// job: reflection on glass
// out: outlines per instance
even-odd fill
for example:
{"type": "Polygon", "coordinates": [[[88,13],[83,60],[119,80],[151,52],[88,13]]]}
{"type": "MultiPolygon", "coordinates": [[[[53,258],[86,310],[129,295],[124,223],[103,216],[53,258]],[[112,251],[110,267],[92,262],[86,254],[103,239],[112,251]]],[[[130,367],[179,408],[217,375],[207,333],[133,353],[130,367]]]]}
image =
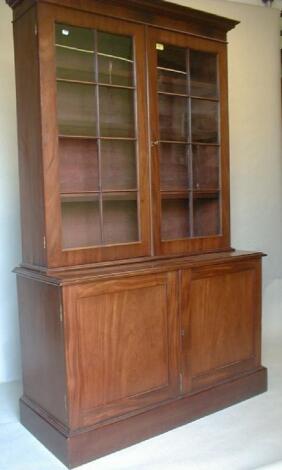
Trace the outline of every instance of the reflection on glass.
{"type": "Polygon", "coordinates": [[[134,86],[133,75],[133,64],[130,62],[104,56],[98,56],[99,65],[98,63],[99,73],[99,82],[105,84],[125,86],[134,86]]]}
{"type": "Polygon", "coordinates": [[[92,139],[79,139],[59,138],[60,180],[61,192],[68,193],[88,191],[97,191],[99,188],[98,156],[97,141],[92,139]]]}
{"type": "Polygon", "coordinates": [[[193,161],[193,184],[195,189],[219,189],[219,147],[200,145],[192,145],[193,161]]]}
{"type": "Polygon", "coordinates": [[[187,99],[183,97],[174,96],[166,95],[159,95],[159,114],[160,132],[160,136],[161,140],[179,141],[184,140],[182,141],[188,140],[187,117],[187,99]]]}
{"type": "Polygon", "coordinates": [[[219,235],[221,230],[220,227],[220,202],[218,194],[217,196],[207,197],[195,197],[193,206],[194,224],[194,236],[208,236],[219,235]]]}
{"type": "Polygon", "coordinates": [[[162,211],[161,232],[161,236],[162,240],[169,240],[186,238],[190,236],[189,209],[189,198],[173,198],[168,198],[168,196],[163,196],[162,201],[162,211]]]}
{"type": "Polygon", "coordinates": [[[63,198],[61,205],[62,221],[62,243],[63,249],[74,248],[80,248],[97,245],[101,244],[101,233],[98,196],[94,196],[90,197],[84,196],[84,198],[76,199],[78,198],[63,198]]]}
{"type": "Polygon", "coordinates": [[[188,147],[184,144],[170,144],[164,143],[160,145],[160,176],[161,190],[167,190],[188,189],[189,185],[188,172],[188,147]]]}
{"type": "Polygon", "coordinates": [[[136,189],[137,187],[136,150],[135,142],[127,141],[110,140],[106,141],[101,140],[101,165],[102,169],[101,173],[102,185],[102,190],[136,189]]]}
{"type": "Polygon", "coordinates": [[[167,44],[157,44],[158,63],[158,67],[169,69],[175,71],[179,71],[186,72],[186,65],[187,49],[167,44]]]}
{"type": "Polygon", "coordinates": [[[164,92],[176,93],[183,94],[187,94],[186,52],[185,48],[181,48],[165,44],[158,44],[156,45],[158,52],[158,90],[164,92]]]}
{"type": "Polygon", "coordinates": [[[135,137],[134,100],[134,91],[125,89],[119,89],[100,86],[99,89],[100,115],[100,135],[103,137],[135,137]]]}
{"type": "Polygon", "coordinates": [[[96,100],[95,95],[96,91],[96,87],[91,85],[78,84],[63,82],[57,82],[57,107],[58,117],[59,133],[65,135],[91,136],[96,135],[96,100]]]}
{"type": "Polygon", "coordinates": [[[131,37],[103,32],[98,32],[98,54],[104,54],[129,60],[133,60],[133,46],[131,37]]]}
{"type": "Polygon", "coordinates": [[[206,97],[218,97],[218,87],[217,54],[190,50],[190,66],[191,88],[191,95],[195,96],[206,97]]]}
{"type": "Polygon", "coordinates": [[[105,244],[110,244],[134,242],[139,241],[138,224],[138,216],[137,193],[112,193],[110,194],[103,194],[103,235],[105,244]]]}
{"type": "Polygon", "coordinates": [[[193,142],[214,143],[218,143],[218,103],[212,101],[192,99],[191,102],[191,116],[192,134],[192,138],[193,142]]]}
{"type": "Polygon", "coordinates": [[[59,47],[56,47],[56,62],[57,78],[61,79],[74,80],[85,81],[87,82],[95,80],[95,67],[94,54],[90,52],[82,52],[59,47]]]}
{"type": "Polygon", "coordinates": [[[137,242],[139,238],[139,219],[137,169],[135,103],[135,80],[133,42],[131,37],[65,25],[57,24],[55,30],[57,92],[58,148],[61,201],[62,231],[62,249],[77,249],[112,244],[137,242]]]}
{"type": "Polygon", "coordinates": [[[61,24],[55,24],[55,39],[56,45],[64,46],[69,48],[78,49],[85,51],[94,51],[94,32],[90,29],[61,24]]]}

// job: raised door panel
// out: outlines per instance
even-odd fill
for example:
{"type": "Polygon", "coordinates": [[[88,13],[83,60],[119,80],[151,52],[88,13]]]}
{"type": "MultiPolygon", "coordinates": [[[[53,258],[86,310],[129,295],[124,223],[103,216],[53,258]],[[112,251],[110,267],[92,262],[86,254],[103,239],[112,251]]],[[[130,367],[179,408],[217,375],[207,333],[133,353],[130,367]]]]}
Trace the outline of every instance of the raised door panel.
{"type": "Polygon", "coordinates": [[[148,43],[149,58],[152,167],[152,178],[154,234],[154,246],[156,255],[228,250],[230,246],[229,221],[229,150],[228,139],[227,74],[226,45],[205,39],[192,37],[174,32],[150,28],[148,43]]]}
{"type": "Polygon", "coordinates": [[[85,264],[96,262],[146,256],[150,251],[149,177],[145,69],[145,32],[143,26],[116,19],[93,15],[48,4],[38,4],[39,63],[40,67],[44,174],[46,217],[46,247],[49,267],[85,264]]]}
{"type": "Polygon", "coordinates": [[[65,292],[67,332],[67,358],[70,393],[69,397],[71,421],[73,427],[87,425],[150,406],[157,402],[168,399],[177,393],[178,380],[177,365],[177,325],[176,284],[175,273],[155,276],[149,275],[117,281],[109,281],[77,287],[66,288],[65,292]]]}
{"type": "Polygon", "coordinates": [[[184,375],[184,392],[190,392],[213,385],[226,379],[257,367],[260,363],[260,262],[255,262],[236,263],[207,268],[200,268],[182,272],[182,326],[183,330],[182,355],[182,364],[184,375]]]}

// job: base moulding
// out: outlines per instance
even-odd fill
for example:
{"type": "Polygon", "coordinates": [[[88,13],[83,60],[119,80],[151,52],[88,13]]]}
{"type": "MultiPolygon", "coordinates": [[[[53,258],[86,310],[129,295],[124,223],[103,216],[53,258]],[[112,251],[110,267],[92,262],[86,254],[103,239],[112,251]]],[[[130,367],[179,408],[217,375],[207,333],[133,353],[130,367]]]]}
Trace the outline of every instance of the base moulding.
{"type": "Polygon", "coordinates": [[[174,428],[259,394],[267,390],[267,370],[262,366],[261,368],[205,390],[200,391],[192,395],[186,395],[171,402],[159,405],[152,409],[127,418],[123,417],[115,422],[93,429],[81,430],[77,433],[68,436],[63,434],[37,412],[25,403],[24,399],[20,399],[20,411],[21,423],[59,459],[69,468],[73,468],[121,449],[170,430],[174,428]]]}

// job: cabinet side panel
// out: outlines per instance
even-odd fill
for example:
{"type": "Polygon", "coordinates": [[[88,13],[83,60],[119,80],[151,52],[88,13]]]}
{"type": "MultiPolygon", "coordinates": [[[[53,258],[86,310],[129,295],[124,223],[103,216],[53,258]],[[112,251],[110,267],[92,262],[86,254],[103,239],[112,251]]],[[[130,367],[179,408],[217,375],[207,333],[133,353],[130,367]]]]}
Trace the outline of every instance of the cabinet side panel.
{"type": "Polygon", "coordinates": [[[17,100],[18,134],[19,167],[20,179],[21,214],[22,236],[22,244],[23,262],[30,264],[45,265],[45,254],[43,238],[45,232],[44,225],[44,212],[43,179],[41,151],[41,126],[38,61],[36,19],[36,10],[33,8],[14,23],[14,36],[17,100]]]}
{"type": "Polygon", "coordinates": [[[65,370],[63,325],[60,319],[60,291],[58,287],[18,276],[18,291],[21,339],[24,395],[60,421],[67,424],[67,415],[65,405],[65,370]]]}

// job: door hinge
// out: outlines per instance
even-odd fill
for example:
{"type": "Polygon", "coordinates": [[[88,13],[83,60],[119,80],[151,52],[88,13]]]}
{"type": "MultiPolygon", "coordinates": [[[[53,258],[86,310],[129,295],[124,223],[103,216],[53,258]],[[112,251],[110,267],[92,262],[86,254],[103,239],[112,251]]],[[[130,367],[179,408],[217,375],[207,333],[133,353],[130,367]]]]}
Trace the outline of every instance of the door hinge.
{"type": "Polygon", "coordinates": [[[185,335],[185,330],[183,329],[181,329],[181,336],[184,337],[185,335]]]}
{"type": "Polygon", "coordinates": [[[37,23],[35,23],[34,28],[34,33],[36,37],[38,33],[38,28],[37,23]]]}
{"type": "Polygon", "coordinates": [[[62,304],[60,304],[59,313],[60,322],[63,323],[63,309],[62,304]]]}
{"type": "Polygon", "coordinates": [[[47,237],[43,236],[43,248],[46,249],[46,238],[47,237]]]}
{"type": "Polygon", "coordinates": [[[183,374],[181,373],[180,372],[179,379],[180,393],[184,392],[183,391],[183,374]]]}

